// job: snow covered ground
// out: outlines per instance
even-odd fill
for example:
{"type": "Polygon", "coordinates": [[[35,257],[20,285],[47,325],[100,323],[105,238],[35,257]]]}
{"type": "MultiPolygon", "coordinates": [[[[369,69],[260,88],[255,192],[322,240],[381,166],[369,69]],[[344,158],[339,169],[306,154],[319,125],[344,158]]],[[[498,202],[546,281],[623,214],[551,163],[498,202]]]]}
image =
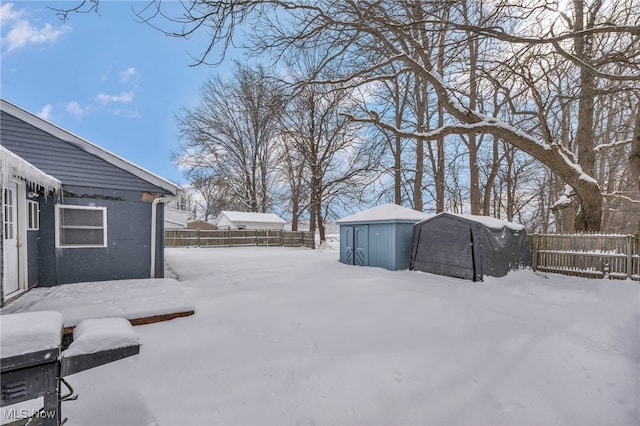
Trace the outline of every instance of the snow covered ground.
{"type": "Polygon", "coordinates": [[[168,272],[177,276],[197,308],[194,316],[134,328],[142,345],[140,355],[70,376],[68,380],[81,397],[62,406],[69,425],[307,425],[529,425],[552,424],[581,425],[631,425],[640,423],[640,292],[638,282],[591,280],[521,271],[479,283],[414,272],[355,267],[339,264],[337,251],[277,248],[167,249],[168,272]]]}

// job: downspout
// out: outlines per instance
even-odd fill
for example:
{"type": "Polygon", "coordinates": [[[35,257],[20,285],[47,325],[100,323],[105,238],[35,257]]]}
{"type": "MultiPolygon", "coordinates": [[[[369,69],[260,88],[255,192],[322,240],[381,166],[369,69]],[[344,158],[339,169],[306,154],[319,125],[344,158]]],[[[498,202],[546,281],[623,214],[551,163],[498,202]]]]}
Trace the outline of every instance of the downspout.
{"type": "Polygon", "coordinates": [[[156,251],[157,215],[157,205],[160,203],[164,203],[172,201],[178,198],[175,196],[173,197],[160,197],[153,200],[152,205],[151,228],[151,257],[150,278],[155,278],[156,251]]]}

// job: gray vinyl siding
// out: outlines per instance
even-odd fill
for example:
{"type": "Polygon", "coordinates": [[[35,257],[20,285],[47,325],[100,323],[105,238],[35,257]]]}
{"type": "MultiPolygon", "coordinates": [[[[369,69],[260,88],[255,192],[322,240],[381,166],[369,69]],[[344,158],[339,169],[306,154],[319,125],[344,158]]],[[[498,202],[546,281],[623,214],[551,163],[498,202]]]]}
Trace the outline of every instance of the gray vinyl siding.
{"type": "Polygon", "coordinates": [[[27,233],[27,284],[29,289],[30,289],[38,285],[39,279],[38,249],[39,231],[28,230],[27,233]]]}
{"type": "MultiPolygon", "coordinates": [[[[150,278],[150,257],[151,203],[111,200],[76,198],[65,197],[63,205],[93,205],[107,208],[107,247],[91,248],[55,248],[55,209],[53,201],[41,206],[41,229],[38,250],[39,278],[41,286],[50,286],[69,283],[129,279],[150,278]]],[[[162,216],[162,206],[158,205],[158,218],[156,254],[156,277],[163,277],[162,216]]]]}
{"type": "Polygon", "coordinates": [[[94,187],[118,190],[122,189],[155,193],[166,193],[162,189],[81,149],[69,143],[51,135],[2,111],[0,118],[0,138],[2,145],[44,172],[57,178],[66,186],[94,187]]]}

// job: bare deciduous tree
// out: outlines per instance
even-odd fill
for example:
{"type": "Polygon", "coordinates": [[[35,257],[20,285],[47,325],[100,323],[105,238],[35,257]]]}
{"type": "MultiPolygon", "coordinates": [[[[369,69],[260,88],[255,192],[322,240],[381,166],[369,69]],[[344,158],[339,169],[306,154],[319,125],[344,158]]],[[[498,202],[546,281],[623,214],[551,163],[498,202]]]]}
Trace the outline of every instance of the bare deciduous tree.
{"type": "MultiPolygon", "coordinates": [[[[480,210],[482,194],[477,176],[478,135],[490,135],[523,151],[546,166],[571,187],[578,210],[575,219],[576,230],[597,231],[602,227],[603,192],[596,175],[595,149],[598,144],[595,131],[595,109],[599,98],[612,91],[640,92],[640,11],[635,0],[623,0],[615,2],[571,0],[563,10],[554,2],[535,0],[524,4],[518,0],[490,1],[473,7],[467,0],[358,1],[302,0],[206,1],[184,0],[184,14],[164,21],[167,34],[183,37],[203,29],[211,33],[211,42],[198,59],[205,62],[215,46],[228,46],[236,28],[250,21],[255,30],[252,39],[254,51],[268,51],[277,59],[288,53],[314,49],[325,53],[319,57],[317,72],[308,76],[308,83],[356,87],[394,79],[400,73],[411,73],[423,86],[423,91],[436,94],[441,119],[434,127],[430,121],[412,129],[377,113],[344,115],[354,121],[372,124],[400,138],[418,141],[418,157],[421,141],[444,141],[449,134],[465,137],[469,148],[469,199],[475,213],[480,210]],[[488,90],[501,91],[510,107],[519,103],[523,110],[500,114],[483,103],[487,83],[493,85],[488,90]],[[546,90],[544,76],[550,70],[559,81],[568,82],[569,93],[546,90]],[[434,54],[434,46],[446,46],[446,58],[434,54]],[[489,43],[479,58],[479,43],[489,43]],[[451,60],[444,69],[437,62],[442,59],[451,60]],[[560,126],[551,126],[557,116],[560,126]],[[456,59],[463,49],[467,54],[456,59]],[[362,53],[373,50],[375,55],[362,53]]],[[[138,15],[147,23],[161,16],[162,3],[154,0],[138,15]]],[[[638,176],[637,143],[633,143],[629,171],[638,176]]],[[[424,159],[416,158],[415,163],[418,169],[424,159]]],[[[420,194],[413,194],[420,204],[420,194]]]]}
{"type": "Polygon", "coordinates": [[[227,82],[218,77],[210,79],[202,88],[200,107],[188,109],[177,119],[183,140],[182,151],[174,156],[175,161],[185,168],[187,176],[205,182],[215,182],[216,186],[224,188],[224,192],[233,198],[235,205],[241,206],[244,211],[265,212],[272,206],[272,184],[276,167],[276,157],[275,138],[277,134],[283,99],[281,91],[267,76],[264,69],[260,67],[254,70],[238,66],[234,81],[227,82]]]}
{"type": "Polygon", "coordinates": [[[359,198],[363,190],[356,189],[365,185],[366,179],[373,169],[372,161],[377,157],[368,150],[357,134],[359,128],[339,113],[344,108],[349,108],[349,91],[337,89],[327,92],[314,85],[306,85],[296,97],[292,100],[285,118],[284,134],[287,141],[303,162],[306,171],[309,196],[310,230],[318,230],[321,242],[326,240],[324,222],[327,215],[331,210],[330,206],[337,197],[346,198],[359,198]]]}

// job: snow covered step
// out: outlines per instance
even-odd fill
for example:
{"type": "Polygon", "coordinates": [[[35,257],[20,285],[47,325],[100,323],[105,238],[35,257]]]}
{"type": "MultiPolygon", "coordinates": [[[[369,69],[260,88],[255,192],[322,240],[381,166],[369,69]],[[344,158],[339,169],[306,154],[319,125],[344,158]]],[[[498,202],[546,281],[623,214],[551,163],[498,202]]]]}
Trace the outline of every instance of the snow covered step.
{"type": "Polygon", "coordinates": [[[137,279],[66,284],[50,287],[41,287],[32,289],[0,310],[2,314],[39,311],[56,311],[62,314],[66,334],[70,333],[81,320],[95,318],[126,318],[134,325],[147,324],[192,315],[196,307],[183,289],[183,284],[173,279],[165,278],[163,279],[137,279]]]}
{"type": "Polygon", "coordinates": [[[63,352],[62,371],[62,377],[92,368],[127,357],[138,354],[140,346],[137,336],[130,322],[123,318],[101,318],[83,320],[74,329],[74,339],[70,346],[63,352]]]}

